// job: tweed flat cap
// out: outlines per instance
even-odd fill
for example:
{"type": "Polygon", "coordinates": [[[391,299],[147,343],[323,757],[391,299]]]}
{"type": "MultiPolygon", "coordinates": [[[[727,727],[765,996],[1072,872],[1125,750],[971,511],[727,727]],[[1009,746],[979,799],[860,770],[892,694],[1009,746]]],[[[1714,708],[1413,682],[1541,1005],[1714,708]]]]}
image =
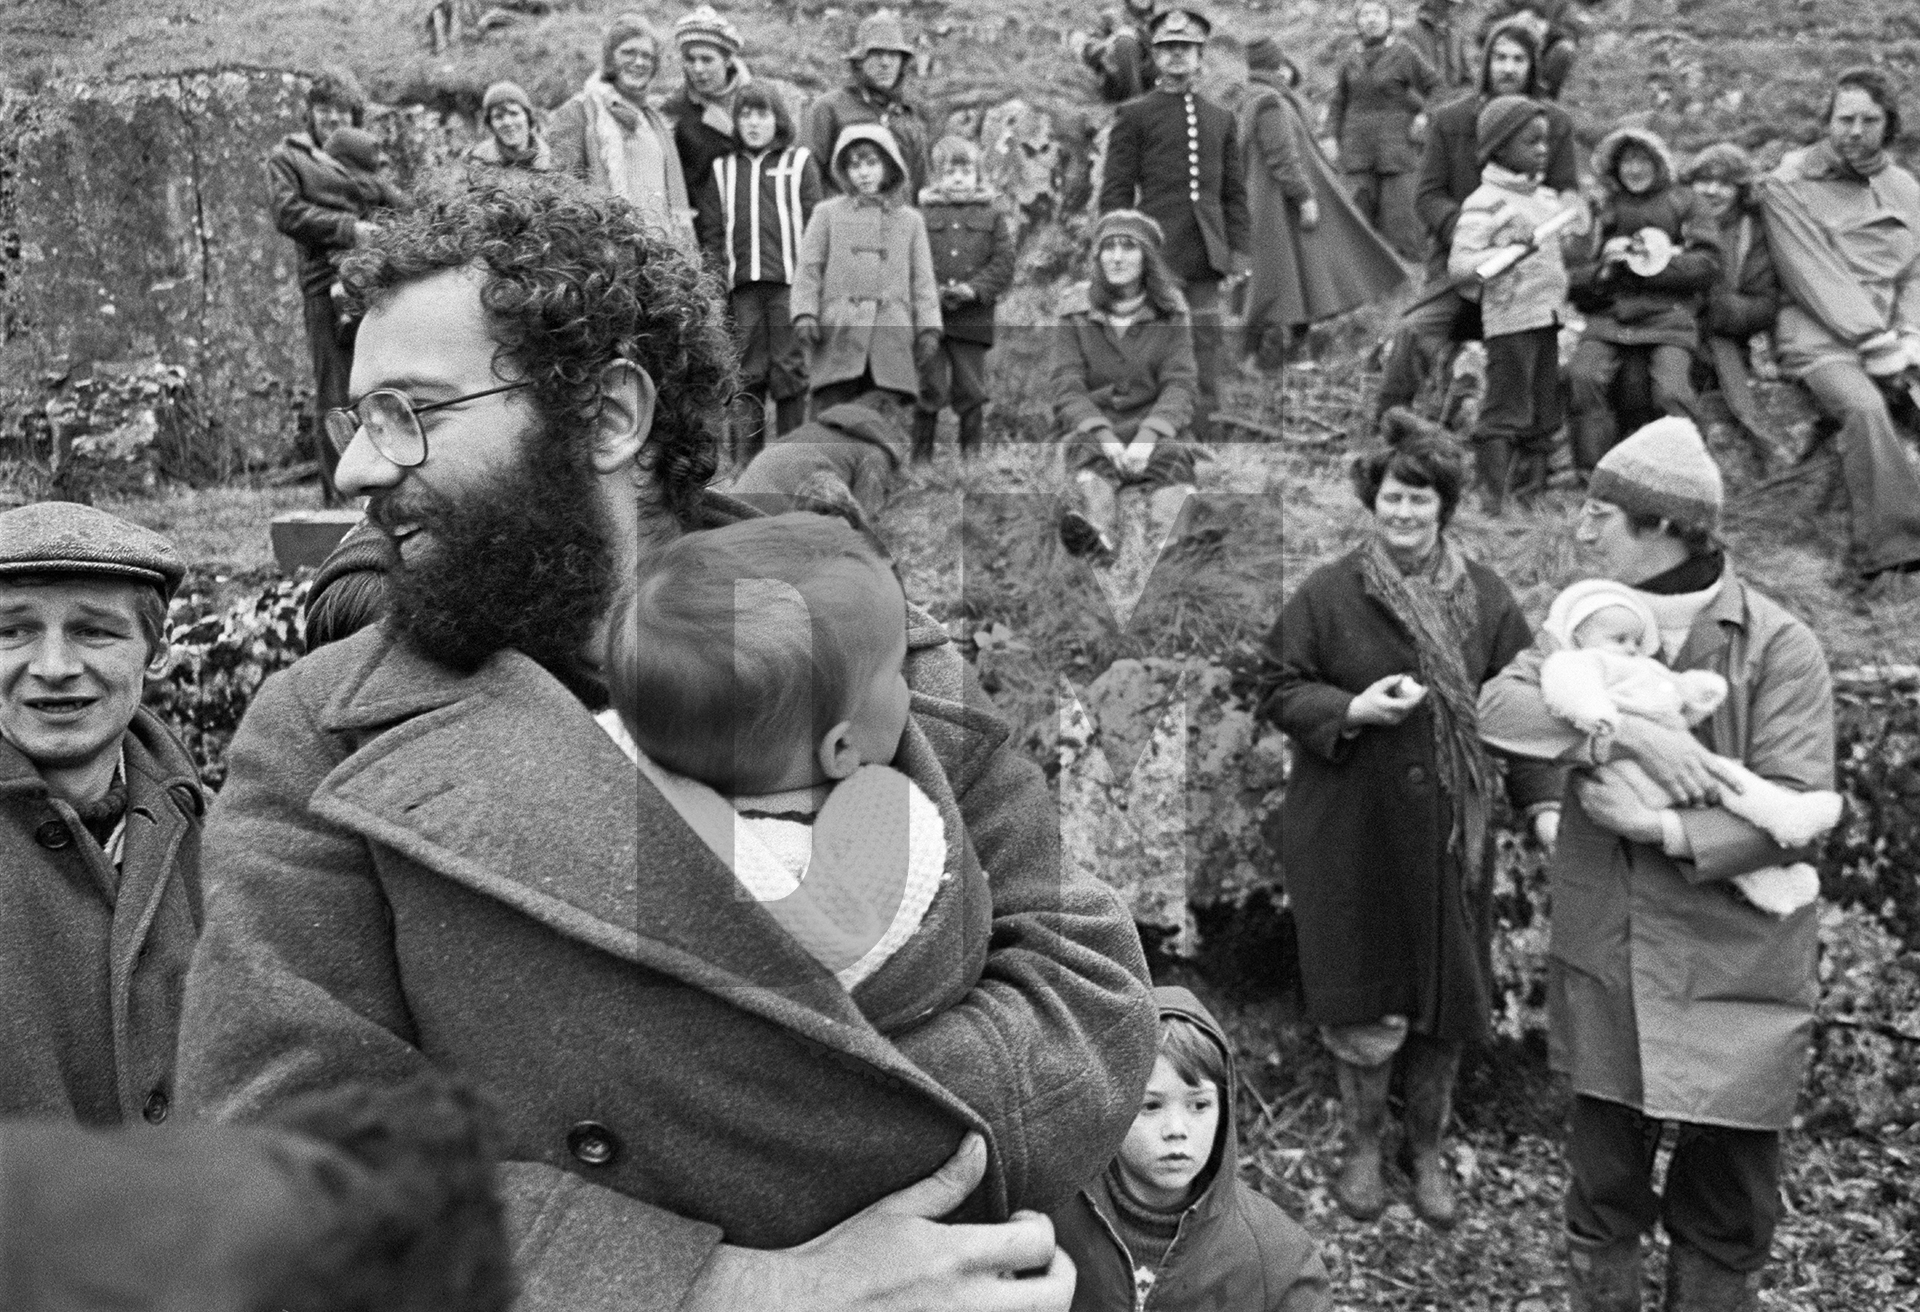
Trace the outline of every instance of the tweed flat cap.
{"type": "Polygon", "coordinates": [[[0,513],[0,577],[36,574],[75,574],[125,578],[157,586],[169,599],[184,577],[186,565],[170,541],[159,534],[89,506],[64,501],[43,501],[0,513]]]}

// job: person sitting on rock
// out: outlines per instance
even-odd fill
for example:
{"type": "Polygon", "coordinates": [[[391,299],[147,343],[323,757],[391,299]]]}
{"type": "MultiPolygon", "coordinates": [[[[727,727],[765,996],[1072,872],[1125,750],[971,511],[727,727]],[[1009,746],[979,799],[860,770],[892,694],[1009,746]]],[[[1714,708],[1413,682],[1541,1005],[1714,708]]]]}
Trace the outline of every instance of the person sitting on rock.
{"type": "Polygon", "coordinates": [[[1568,367],[1574,464],[1584,478],[1621,438],[1613,388],[1625,360],[1631,356],[1645,357],[1654,406],[1666,415],[1700,420],[1698,399],[1689,378],[1699,339],[1698,303],[1714,285],[1721,271],[1720,228],[1680,180],[1664,140],[1642,129],[1622,128],[1603,138],[1593,153],[1592,166],[1603,198],[1596,208],[1590,250],[1570,263],[1571,300],[1587,316],[1584,331],[1568,367]]]}
{"type": "Polygon", "coordinates": [[[1137,97],[1153,87],[1156,75],[1149,47],[1148,26],[1155,12],[1155,0],[1124,0],[1120,8],[1103,12],[1098,28],[1079,42],[1078,54],[1099,80],[1099,96],[1105,102],[1116,106],[1137,97]]]}
{"type": "Polygon", "coordinates": [[[1067,551],[1108,565],[1118,556],[1115,527],[1119,490],[1127,485],[1148,491],[1150,532],[1156,541],[1171,528],[1194,485],[1197,449],[1185,440],[1195,405],[1197,375],[1187,306],[1161,255],[1163,231],[1151,217],[1134,210],[1114,210],[1100,216],[1091,245],[1091,280],[1070,290],[1063,303],[1049,372],[1056,426],[1066,444],[1072,502],[1058,524],[1067,551]]]}
{"type": "Polygon", "coordinates": [[[523,88],[516,82],[505,80],[489,85],[483,97],[481,117],[488,135],[468,150],[466,158],[471,164],[545,172],[554,168],[551,148],[536,124],[534,104],[523,88]]]}
{"type": "Polygon", "coordinates": [[[939,411],[950,405],[959,423],[958,444],[963,460],[979,448],[984,430],[984,407],[987,401],[986,358],[994,342],[994,307],[1012,283],[1016,253],[1012,224],[998,192],[980,176],[980,147],[963,137],[943,137],[933,148],[934,182],[920,193],[920,210],[927,228],[942,310],[942,335],[939,347],[922,369],[920,398],[914,416],[913,459],[928,462],[933,456],[939,411]]]}

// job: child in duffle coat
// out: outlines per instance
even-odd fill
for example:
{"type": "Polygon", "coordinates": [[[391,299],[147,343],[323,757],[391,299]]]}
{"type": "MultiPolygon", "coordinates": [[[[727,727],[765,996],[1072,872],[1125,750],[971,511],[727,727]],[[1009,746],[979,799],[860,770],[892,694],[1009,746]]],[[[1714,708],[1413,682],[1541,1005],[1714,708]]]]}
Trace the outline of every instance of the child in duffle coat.
{"type": "Polygon", "coordinates": [[[986,357],[994,342],[994,307],[1012,282],[1016,253],[1012,226],[994,188],[980,177],[980,149],[971,141],[950,135],[937,142],[931,154],[935,181],[920,193],[921,212],[928,231],[944,323],[940,347],[922,370],[919,403],[915,412],[912,452],[915,462],[932,460],[939,411],[951,404],[959,423],[958,445],[963,459],[979,447],[984,427],[986,357]]]}
{"type": "Polygon", "coordinates": [[[1163,986],[1154,990],[1160,1013],[1159,1053],[1139,1114],[1111,1165],[1052,1214],[1057,1244],[1073,1259],[1078,1277],[1070,1312],[1131,1312],[1147,1306],[1158,1312],[1327,1312],[1333,1305],[1326,1268],[1306,1230],[1238,1176],[1233,1049],[1217,1022],[1188,989],[1163,986]]]}
{"type": "Polygon", "coordinates": [[[713,161],[712,171],[696,195],[696,229],[706,264],[728,290],[730,316],[740,357],[741,383],[749,405],[745,423],[733,438],[735,467],[746,465],[765,444],[765,401],[775,403],[775,434],[785,434],[804,422],[808,375],[804,352],[792,329],[791,286],[797,275],[805,228],[822,194],[819,167],[805,147],[794,145],[794,127],[783,99],[771,90],[750,83],[735,98],[733,114],[737,147],[713,161]]]}
{"type": "Polygon", "coordinates": [[[1644,129],[1622,128],[1602,139],[1593,152],[1592,169],[1602,195],[1586,255],[1570,264],[1571,300],[1586,316],[1585,331],[1568,367],[1575,465],[1584,475],[1619,441],[1623,426],[1634,427],[1652,416],[1621,416],[1613,386],[1629,356],[1642,357],[1651,377],[1653,406],[1666,415],[1701,421],[1699,402],[1689,377],[1699,341],[1699,308],[1719,276],[1722,257],[1718,227],[1688,187],[1679,183],[1672,158],[1663,140],[1644,129]]]}
{"type": "Polygon", "coordinates": [[[841,130],[830,168],[843,193],[820,203],[805,228],[799,269],[792,290],[794,331],[808,354],[812,404],[816,412],[857,398],[875,388],[895,393],[908,405],[919,393],[919,369],[939,348],[943,322],[926,227],[918,211],[907,203],[909,170],[891,131],[878,123],[859,123],[841,130]]]}
{"type": "Polygon", "coordinates": [[[1059,522],[1060,539],[1068,551],[1106,565],[1116,558],[1115,520],[1121,486],[1134,485],[1147,489],[1155,540],[1170,529],[1193,486],[1197,447],[1186,441],[1196,402],[1198,379],[1188,307],[1161,255],[1162,229],[1152,217],[1135,210],[1112,210],[1100,217],[1093,240],[1091,280],[1067,291],[1054,341],[1050,380],[1056,426],[1065,443],[1072,501],[1059,522]]]}
{"type": "Polygon", "coordinates": [[[1464,202],[1454,230],[1447,271],[1466,296],[1480,300],[1487,355],[1487,397],[1472,437],[1485,510],[1500,515],[1516,462],[1520,488],[1534,492],[1544,487],[1552,444],[1564,423],[1559,377],[1559,332],[1569,284],[1561,242],[1582,240],[1588,223],[1580,197],[1563,195],[1542,182],[1549,154],[1549,122],[1538,103],[1521,96],[1498,96],[1479,113],[1477,135],[1483,182],[1464,202]],[[1475,271],[1501,248],[1534,246],[1516,264],[1482,284],[1475,271]],[[1533,244],[1534,230],[1570,205],[1581,207],[1580,218],[1558,238],[1533,244]]]}

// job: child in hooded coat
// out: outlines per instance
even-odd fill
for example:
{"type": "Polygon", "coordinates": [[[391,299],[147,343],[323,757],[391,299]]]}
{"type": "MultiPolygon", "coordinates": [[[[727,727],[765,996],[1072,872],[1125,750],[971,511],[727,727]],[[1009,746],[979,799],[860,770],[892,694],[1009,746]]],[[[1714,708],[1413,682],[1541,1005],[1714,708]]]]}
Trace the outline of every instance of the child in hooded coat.
{"type": "MultiPolygon", "coordinates": [[[[1210,1312],[1327,1312],[1333,1307],[1327,1272],[1310,1235],[1271,1201],[1239,1179],[1234,1109],[1235,1078],[1231,1045],[1215,1019],[1189,990],[1163,986],[1154,990],[1160,1016],[1160,1053],[1142,1111],[1114,1163],[1051,1214],[1057,1244],[1071,1257],[1079,1275],[1070,1312],[1210,1312]],[[1175,1116],[1211,1105],[1215,1127],[1207,1156],[1197,1172],[1176,1161],[1169,1176],[1153,1162],[1167,1154],[1192,1156],[1193,1146],[1180,1132],[1169,1132],[1162,1101],[1170,1096],[1175,1116]],[[1162,1207],[1142,1198],[1139,1177],[1143,1168],[1168,1190],[1189,1179],[1184,1200],[1162,1207]]],[[[1204,1114],[1185,1123],[1205,1125],[1204,1114]]]]}
{"type": "Polygon", "coordinates": [[[907,203],[908,166],[891,132],[882,124],[858,123],[841,130],[830,168],[843,194],[821,201],[807,225],[791,297],[794,331],[809,355],[808,368],[815,411],[856,399],[875,387],[898,395],[909,405],[919,393],[919,367],[939,350],[943,323],[927,230],[920,214],[907,203]],[[880,167],[879,185],[861,189],[855,174],[871,183],[875,156],[880,167]]]}
{"type": "Polygon", "coordinates": [[[1576,467],[1588,473],[1622,436],[1622,417],[1615,412],[1614,383],[1628,357],[1642,355],[1651,374],[1653,404],[1665,414],[1701,421],[1699,402],[1688,378],[1700,339],[1699,308],[1719,276],[1722,259],[1719,230],[1689,188],[1680,183],[1669,149],[1659,137],[1642,129],[1622,128],[1603,138],[1592,154],[1592,168],[1602,193],[1589,252],[1569,264],[1573,304],[1587,316],[1586,328],[1569,366],[1571,433],[1576,467]],[[1652,230],[1663,235],[1673,254],[1664,264],[1644,262],[1652,230]],[[1646,274],[1634,271],[1633,262],[1652,269],[1646,274]]]}

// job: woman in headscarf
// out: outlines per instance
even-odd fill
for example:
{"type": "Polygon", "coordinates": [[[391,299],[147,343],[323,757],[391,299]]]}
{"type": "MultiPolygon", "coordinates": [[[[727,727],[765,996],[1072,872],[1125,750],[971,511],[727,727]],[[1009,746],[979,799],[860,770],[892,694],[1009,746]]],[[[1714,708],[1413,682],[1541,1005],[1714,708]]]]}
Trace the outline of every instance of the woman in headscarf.
{"type": "MultiPolygon", "coordinates": [[[[1466,476],[1464,453],[1446,437],[1420,436],[1356,459],[1353,485],[1369,514],[1360,546],[1309,574],[1286,603],[1266,644],[1266,672],[1273,688],[1261,711],[1291,737],[1293,766],[1282,810],[1281,862],[1298,933],[1303,1013],[1336,1058],[1346,1134],[1346,1158],[1334,1190],[1349,1215],[1372,1220],[1387,1205],[1381,1169],[1389,1084],[1396,1054],[1404,1069],[1406,1138],[1412,1154],[1415,1209],[1435,1226],[1452,1225],[1456,1210],[1442,1145],[1462,1046],[1487,1037],[1491,1005],[1489,896],[1494,852],[1490,815],[1499,772],[1478,739],[1476,706],[1479,688],[1531,643],[1530,629],[1508,588],[1492,570],[1463,556],[1445,537],[1466,476]]],[[[1549,763],[1514,762],[1506,780],[1511,801],[1547,843],[1557,822],[1561,773],[1549,763]]]]}
{"type": "Polygon", "coordinates": [[[524,89],[513,81],[500,81],[488,87],[483,97],[481,118],[488,135],[468,150],[465,159],[474,164],[543,172],[553,169],[552,151],[537,126],[533,104],[524,89]]]}
{"type": "Polygon", "coordinates": [[[1262,369],[1280,368],[1291,332],[1391,294],[1407,281],[1407,272],[1390,247],[1364,220],[1310,132],[1305,107],[1295,87],[1299,73],[1271,37],[1260,37],[1247,45],[1248,88],[1236,111],[1236,135],[1242,148],[1252,230],[1253,258],[1247,293],[1246,318],[1249,345],[1262,369]]]}
{"type": "Polygon", "coordinates": [[[692,208],[672,127],[646,97],[658,70],[662,39],[647,20],[636,14],[621,14],[613,20],[603,42],[601,66],[578,93],[554,112],[548,130],[555,167],[625,199],[651,218],[676,246],[692,256],[696,251],[692,208]]]}

